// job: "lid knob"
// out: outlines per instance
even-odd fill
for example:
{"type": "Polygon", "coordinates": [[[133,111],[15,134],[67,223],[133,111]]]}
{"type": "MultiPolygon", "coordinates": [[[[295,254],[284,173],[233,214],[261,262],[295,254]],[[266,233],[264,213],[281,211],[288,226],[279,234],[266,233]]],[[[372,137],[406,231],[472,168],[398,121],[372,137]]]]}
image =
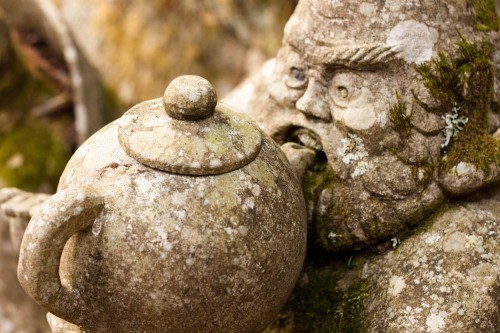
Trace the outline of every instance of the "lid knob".
{"type": "Polygon", "coordinates": [[[201,77],[193,75],[185,75],[174,79],[167,87],[163,96],[163,105],[167,114],[173,118],[181,120],[198,120],[208,118],[215,112],[215,108],[217,104],[217,96],[215,90],[209,81],[201,77]]]}

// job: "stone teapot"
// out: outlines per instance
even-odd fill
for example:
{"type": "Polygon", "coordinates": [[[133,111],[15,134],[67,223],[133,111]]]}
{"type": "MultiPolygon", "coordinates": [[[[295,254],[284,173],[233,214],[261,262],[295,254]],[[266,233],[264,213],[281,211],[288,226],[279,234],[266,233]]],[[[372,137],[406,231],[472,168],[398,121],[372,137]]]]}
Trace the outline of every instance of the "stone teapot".
{"type": "Polygon", "coordinates": [[[18,277],[26,292],[64,323],[77,325],[84,332],[261,332],[279,311],[291,293],[301,270],[306,248],[306,212],[300,184],[280,148],[251,121],[217,101],[215,91],[208,81],[198,76],[183,76],[172,81],[162,98],[140,103],[88,139],[71,158],[60,180],[58,191],[36,211],[28,226],[22,241],[18,277]]]}

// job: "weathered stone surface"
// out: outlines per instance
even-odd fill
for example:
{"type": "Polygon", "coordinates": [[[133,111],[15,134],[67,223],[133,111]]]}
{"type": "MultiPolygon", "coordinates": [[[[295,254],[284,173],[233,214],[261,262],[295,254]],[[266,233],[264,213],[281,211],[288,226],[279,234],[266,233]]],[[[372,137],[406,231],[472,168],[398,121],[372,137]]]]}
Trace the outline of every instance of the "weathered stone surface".
{"type": "MultiPolygon", "coordinates": [[[[497,193],[479,203],[470,198],[460,199],[468,193],[482,191],[489,185],[498,192],[500,157],[500,142],[498,138],[498,112],[500,73],[499,33],[495,28],[497,18],[490,1],[339,1],[305,0],[300,2],[286,26],[283,44],[275,59],[269,61],[227,97],[226,102],[237,105],[257,120],[259,125],[281,145],[301,178],[308,211],[311,246],[309,273],[320,276],[328,288],[320,294],[318,280],[311,286],[298,286],[287,312],[277,319],[278,323],[294,321],[296,330],[326,332],[338,331],[361,332],[492,332],[498,330],[498,242],[496,221],[499,217],[497,193]],[[344,264],[371,258],[364,275],[368,288],[358,300],[368,298],[368,302],[360,305],[362,328],[357,320],[346,326],[332,322],[330,313],[344,313],[343,307],[332,297],[348,281],[354,282],[363,275],[361,267],[344,273],[345,268],[338,268],[338,256],[343,256],[344,264]],[[432,244],[433,235],[447,237],[456,231],[484,243],[479,251],[472,247],[463,253],[443,252],[441,239],[432,244]],[[429,217],[441,210],[446,211],[430,229],[412,236],[418,226],[429,222],[429,217]],[[406,277],[415,275],[426,284],[426,291],[415,285],[406,277]],[[393,254],[384,252],[408,238],[393,254]],[[429,265],[411,266],[425,256],[429,265]],[[300,306],[305,302],[312,305],[308,310],[300,306]],[[325,306],[315,308],[312,299],[325,306]],[[315,158],[310,160],[309,150],[315,151],[315,158]],[[453,285],[442,285],[445,279],[453,285]],[[371,251],[384,253],[375,256],[371,251]]],[[[274,325],[269,329],[273,332],[288,332],[291,328],[274,325]]]]}
{"type": "Polygon", "coordinates": [[[498,300],[500,296],[500,239],[498,235],[500,219],[500,188],[495,189],[476,198],[472,198],[449,205],[431,221],[426,230],[405,240],[396,249],[367,262],[362,273],[372,284],[370,288],[370,296],[366,301],[366,321],[368,332],[378,333],[405,332],[467,332],[473,333],[499,332],[500,326],[498,300]]]}
{"type": "MultiPolygon", "coordinates": [[[[459,196],[476,190],[499,180],[500,144],[489,134],[495,131],[485,118],[498,113],[493,95],[498,102],[498,74],[490,75],[500,64],[498,57],[499,32],[477,32],[475,23],[479,21],[471,4],[464,1],[454,3],[418,1],[388,2],[377,1],[349,2],[312,1],[301,1],[286,26],[283,44],[276,58],[267,62],[262,68],[225,99],[256,119],[260,126],[279,143],[293,142],[317,151],[317,158],[309,168],[299,167],[306,186],[314,203],[309,205],[316,240],[324,248],[335,251],[362,247],[390,237],[421,221],[450,195],[459,196]],[[459,72],[474,67],[475,78],[459,83],[468,89],[461,90],[447,85],[433,60],[456,70],[454,80],[461,81],[459,72]],[[482,37],[490,41],[491,51],[480,45],[482,37]],[[457,126],[456,119],[466,119],[467,123],[457,126]],[[452,128],[444,128],[448,121],[452,128]]],[[[300,157],[287,156],[292,160],[303,161],[300,157]]]]}
{"type": "MultiPolygon", "coordinates": [[[[238,169],[222,174],[197,176],[169,173],[146,166],[127,154],[127,149],[118,138],[119,132],[137,122],[150,129],[151,135],[158,135],[158,125],[172,121],[164,110],[162,98],[139,104],[118,120],[105,127],[82,145],[69,162],[60,182],[59,191],[38,209],[27,228],[22,245],[18,276],[26,291],[53,314],[90,332],[261,332],[278,312],[291,292],[300,272],[305,255],[306,221],[304,203],[297,178],[279,147],[265,133],[260,133],[261,148],[254,160],[238,169]]],[[[215,123],[207,123],[199,128],[200,133],[215,132],[209,148],[214,156],[231,142],[227,137],[243,137],[249,126],[259,131],[256,125],[245,119],[233,120],[243,126],[219,134],[215,123]]],[[[176,155],[199,154],[196,148],[187,144],[176,155]]],[[[216,107],[213,117],[222,112],[230,119],[239,117],[216,107]]],[[[57,329],[67,324],[51,317],[51,325],[57,329]]],[[[142,150],[153,150],[157,147],[145,145],[142,150]]],[[[199,158],[204,158],[207,152],[202,150],[199,158]]],[[[190,120],[192,126],[197,127],[196,121],[190,120]]],[[[187,134],[177,131],[178,137],[187,134]]],[[[158,145],[165,145],[159,138],[158,145]]]]}
{"type": "MultiPolygon", "coordinates": [[[[4,188],[0,190],[0,222],[0,332],[5,333],[50,333],[45,317],[46,312],[28,297],[19,284],[16,276],[19,249],[13,245],[12,238],[9,232],[9,221],[17,223],[27,223],[30,217],[18,218],[7,217],[4,213],[3,205],[9,205],[14,208],[14,202],[18,202],[20,197],[32,196],[31,194],[12,188],[4,188]]],[[[15,211],[25,211],[22,208],[15,211]]]]}

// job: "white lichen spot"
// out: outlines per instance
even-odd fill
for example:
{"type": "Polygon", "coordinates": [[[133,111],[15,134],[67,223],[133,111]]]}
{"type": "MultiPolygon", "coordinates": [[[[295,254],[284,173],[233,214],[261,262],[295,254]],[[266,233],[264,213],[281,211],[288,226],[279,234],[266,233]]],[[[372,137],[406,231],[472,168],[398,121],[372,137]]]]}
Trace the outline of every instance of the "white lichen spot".
{"type": "Polygon", "coordinates": [[[441,236],[437,233],[430,233],[425,239],[426,244],[434,244],[440,240],[441,236]]]}
{"type": "Polygon", "coordinates": [[[245,199],[244,204],[250,209],[254,209],[255,205],[253,198],[249,198],[251,197],[245,199]]]}
{"type": "Polygon", "coordinates": [[[210,167],[213,168],[217,168],[221,166],[222,166],[222,162],[220,159],[216,158],[215,158],[210,160],[210,167]]]}
{"type": "Polygon", "coordinates": [[[466,242],[466,236],[464,233],[460,232],[455,232],[446,237],[445,241],[443,243],[443,251],[448,252],[460,252],[465,250],[466,248],[465,244],[466,242]]]}
{"type": "Polygon", "coordinates": [[[357,136],[353,134],[349,134],[349,138],[341,139],[342,147],[341,149],[338,149],[338,153],[342,156],[342,160],[344,164],[348,164],[352,161],[357,161],[362,159],[368,156],[368,154],[364,146],[363,140],[357,136]]]}
{"type": "Polygon", "coordinates": [[[476,173],[476,168],[473,164],[465,162],[459,162],[454,169],[458,176],[470,175],[476,173]]]}
{"type": "Polygon", "coordinates": [[[252,184],[252,188],[251,190],[253,195],[257,197],[261,194],[261,189],[259,185],[258,184],[254,184],[253,186],[252,184]]]}
{"type": "Polygon", "coordinates": [[[145,127],[149,127],[164,126],[166,123],[166,118],[157,116],[154,116],[150,117],[145,117],[141,119],[141,125],[145,127]]]}
{"type": "Polygon", "coordinates": [[[444,137],[441,146],[442,149],[445,149],[449,144],[452,138],[456,136],[459,132],[463,130],[463,128],[468,121],[468,117],[458,117],[458,111],[460,111],[460,107],[455,104],[450,113],[447,113],[440,117],[445,121],[445,125],[442,131],[444,137]]]}
{"type": "Polygon", "coordinates": [[[495,284],[498,274],[494,269],[492,265],[486,263],[482,263],[474,267],[469,270],[469,276],[475,281],[486,287],[489,287],[495,284]]]}
{"type": "Polygon", "coordinates": [[[144,177],[137,176],[135,179],[136,190],[139,195],[144,195],[148,194],[151,190],[151,182],[144,177]]]}
{"type": "Polygon", "coordinates": [[[465,248],[468,249],[475,249],[477,252],[482,253],[484,252],[483,239],[482,237],[475,235],[470,235],[465,237],[465,248]]]}
{"type": "Polygon", "coordinates": [[[97,237],[100,233],[104,224],[104,217],[102,213],[95,219],[95,220],[92,227],[92,234],[97,237]]]}
{"type": "Polygon", "coordinates": [[[338,237],[339,237],[336,233],[332,232],[330,232],[327,237],[332,241],[333,241],[338,237]]]}
{"type": "Polygon", "coordinates": [[[407,20],[397,24],[389,33],[386,41],[388,45],[393,47],[394,50],[398,52],[397,57],[404,59],[408,64],[420,64],[431,59],[433,51],[434,42],[429,29],[426,25],[413,20],[407,20]]]}
{"type": "Polygon", "coordinates": [[[239,233],[243,236],[246,236],[247,235],[249,230],[248,231],[248,227],[244,226],[239,226],[237,229],[239,233]]]}
{"type": "Polygon", "coordinates": [[[194,258],[187,258],[186,261],[185,260],[187,266],[191,266],[193,265],[195,261],[194,258]]]}
{"type": "Polygon", "coordinates": [[[393,249],[394,248],[397,248],[400,244],[401,242],[399,238],[395,237],[393,238],[390,239],[390,240],[392,244],[393,249]]]}
{"type": "Polygon", "coordinates": [[[406,286],[405,279],[399,276],[395,275],[390,278],[389,283],[389,288],[388,293],[393,296],[398,296],[401,292],[406,286]]]}
{"type": "Polygon", "coordinates": [[[193,161],[195,162],[191,162],[190,165],[191,168],[198,169],[201,167],[201,163],[197,161],[193,161]]]}
{"type": "Polygon", "coordinates": [[[187,193],[185,192],[175,192],[172,194],[171,201],[172,205],[179,206],[183,206],[186,204],[187,198],[187,193]]]}
{"type": "Polygon", "coordinates": [[[445,319],[447,315],[446,312],[441,311],[437,314],[430,314],[426,319],[426,324],[430,332],[439,332],[445,327],[446,323],[445,324],[445,319]]]}
{"type": "Polygon", "coordinates": [[[380,112],[382,113],[378,113],[376,117],[377,122],[379,123],[381,127],[385,127],[387,125],[388,119],[388,114],[385,112],[380,112]]]}
{"type": "Polygon", "coordinates": [[[180,219],[184,219],[186,214],[185,210],[174,210],[173,213],[176,217],[180,219]]]}
{"type": "Polygon", "coordinates": [[[368,17],[372,17],[375,13],[376,12],[376,8],[374,4],[370,3],[364,3],[364,2],[360,4],[359,8],[359,12],[364,15],[368,17]]]}
{"type": "Polygon", "coordinates": [[[369,167],[368,163],[364,161],[360,161],[356,166],[352,174],[351,175],[352,178],[355,178],[359,176],[363,175],[368,171],[369,167]]]}

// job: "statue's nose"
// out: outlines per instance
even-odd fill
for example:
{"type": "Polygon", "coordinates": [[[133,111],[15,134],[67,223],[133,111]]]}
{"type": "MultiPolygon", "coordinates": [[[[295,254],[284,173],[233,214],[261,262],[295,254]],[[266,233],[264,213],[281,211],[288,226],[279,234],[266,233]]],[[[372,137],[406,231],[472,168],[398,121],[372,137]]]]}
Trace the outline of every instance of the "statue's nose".
{"type": "Polygon", "coordinates": [[[326,122],[331,122],[332,118],[327,100],[327,89],[321,84],[314,79],[310,79],[306,90],[299,100],[297,100],[296,104],[296,108],[301,112],[307,116],[317,118],[322,120],[326,122]]]}

